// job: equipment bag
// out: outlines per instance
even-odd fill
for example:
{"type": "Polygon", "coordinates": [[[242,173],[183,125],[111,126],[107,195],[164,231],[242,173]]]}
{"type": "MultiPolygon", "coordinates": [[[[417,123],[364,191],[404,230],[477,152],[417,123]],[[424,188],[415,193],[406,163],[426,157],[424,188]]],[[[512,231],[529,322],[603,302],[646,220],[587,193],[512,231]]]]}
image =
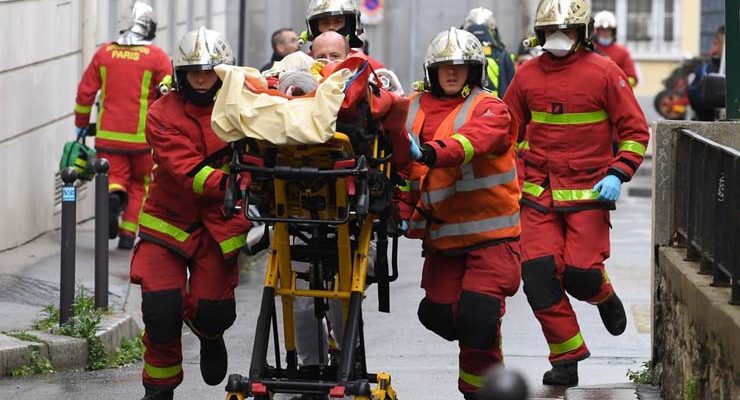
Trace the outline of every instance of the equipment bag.
{"type": "Polygon", "coordinates": [[[85,139],[87,135],[87,128],[82,134],[78,136],[76,140],[65,143],[59,167],[60,172],[69,167],[73,167],[76,171],[78,175],[78,179],[88,181],[92,180],[95,174],[93,163],[96,157],[96,153],[95,149],[88,147],[85,143],[85,139]]]}

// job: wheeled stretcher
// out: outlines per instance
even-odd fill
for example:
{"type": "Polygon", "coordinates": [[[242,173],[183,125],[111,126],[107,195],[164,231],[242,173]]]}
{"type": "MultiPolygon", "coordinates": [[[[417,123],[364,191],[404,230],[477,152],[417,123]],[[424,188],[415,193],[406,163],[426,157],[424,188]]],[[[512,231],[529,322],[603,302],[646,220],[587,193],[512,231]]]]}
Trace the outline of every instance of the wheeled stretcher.
{"type": "Polygon", "coordinates": [[[379,125],[367,120],[370,112],[361,112],[357,124],[336,123],[336,131],[327,142],[312,144],[276,144],[250,137],[232,141],[233,152],[225,206],[226,213],[245,212],[248,218],[272,228],[271,243],[249,371],[247,375],[230,375],[226,386],[227,400],[240,400],[250,397],[265,400],[277,393],[306,394],[361,400],[397,400],[388,372],[370,373],[366,366],[367,353],[363,333],[362,303],[368,283],[377,283],[380,311],[389,313],[389,284],[397,278],[397,219],[392,199],[392,145],[379,125]],[[296,297],[313,298],[317,329],[321,329],[330,299],[340,300],[342,306],[343,332],[339,356],[329,361],[323,355],[327,344],[319,334],[319,365],[303,366],[298,363],[293,307],[296,297]],[[367,265],[371,241],[376,241],[377,249],[374,266],[367,265]],[[309,263],[308,272],[294,272],[293,262],[309,263]],[[247,171],[251,177],[251,184],[242,184],[238,177],[247,171]],[[268,361],[271,338],[275,357],[268,361]],[[308,288],[300,289],[300,280],[308,282],[308,288]],[[391,241],[391,263],[386,255],[391,241]],[[277,305],[278,297],[281,305],[279,313],[277,305]],[[375,271],[368,277],[368,268],[375,271]]]}

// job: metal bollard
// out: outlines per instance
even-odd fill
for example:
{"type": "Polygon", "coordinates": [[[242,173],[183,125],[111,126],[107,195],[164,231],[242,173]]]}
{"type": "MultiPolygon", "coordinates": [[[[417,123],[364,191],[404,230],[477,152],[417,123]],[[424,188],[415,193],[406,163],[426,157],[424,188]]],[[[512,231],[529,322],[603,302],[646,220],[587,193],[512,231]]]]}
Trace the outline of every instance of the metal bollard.
{"type": "Polygon", "coordinates": [[[107,159],[103,158],[96,158],[94,165],[96,173],[95,184],[95,308],[108,309],[109,273],[109,252],[108,241],[109,207],[108,176],[109,164],[107,159]]]}
{"type": "Polygon", "coordinates": [[[61,177],[64,184],[62,188],[61,237],[61,257],[60,280],[60,326],[67,322],[73,313],[72,304],[74,299],[75,283],[75,260],[76,238],[76,216],[77,188],[73,185],[77,178],[77,173],[74,168],[69,167],[61,172],[61,177]]]}

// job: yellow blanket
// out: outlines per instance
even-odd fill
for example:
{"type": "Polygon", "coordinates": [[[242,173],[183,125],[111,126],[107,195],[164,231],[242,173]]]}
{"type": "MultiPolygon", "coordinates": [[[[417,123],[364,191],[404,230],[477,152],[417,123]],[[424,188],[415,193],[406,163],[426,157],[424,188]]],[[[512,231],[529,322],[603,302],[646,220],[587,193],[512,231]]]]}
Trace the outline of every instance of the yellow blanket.
{"type": "Polygon", "coordinates": [[[263,93],[258,94],[249,90],[244,84],[246,76],[261,79],[259,71],[250,67],[241,67],[226,65],[218,65],[214,70],[223,82],[222,88],[217,96],[211,119],[212,127],[217,135],[223,140],[229,142],[247,137],[267,141],[276,145],[321,144],[329,140],[335,134],[337,114],[344,99],[343,87],[353,74],[349,69],[339,70],[332,74],[319,85],[314,97],[288,99],[263,93]]]}

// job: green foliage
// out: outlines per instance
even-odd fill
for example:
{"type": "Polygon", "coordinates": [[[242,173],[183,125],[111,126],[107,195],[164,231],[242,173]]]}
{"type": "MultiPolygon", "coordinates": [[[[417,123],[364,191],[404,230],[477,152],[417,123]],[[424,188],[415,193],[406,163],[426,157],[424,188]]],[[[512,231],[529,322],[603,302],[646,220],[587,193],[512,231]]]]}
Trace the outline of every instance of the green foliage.
{"type": "Polygon", "coordinates": [[[699,392],[700,378],[695,376],[685,381],[684,386],[684,396],[685,400],[699,400],[699,392]]]}
{"type": "Polygon", "coordinates": [[[140,336],[127,340],[122,341],[121,346],[116,351],[109,364],[110,367],[123,367],[138,361],[142,360],[144,352],[144,346],[140,336]]]}
{"type": "Polygon", "coordinates": [[[651,360],[643,363],[640,369],[636,370],[628,369],[627,373],[626,375],[631,382],[638,384],[645,384],[649,385],[653,383],[654,377],[654,368],[651,360]]]}
{"type": "Polygon", "coordinates": [[[38,348],[31,348],[30,358],[31,356],[30,365],[21,366],[12,371],[12,377],[25,377],[37,374],[44,374],[53,373],[54,371],[52,366],[48,359],[40,355],[38,348]]]}
{"type": "MultiPolygon", "coordinates": [[[[59,309],[50,304],[39,313],[40,317],[33,324],[34,329],[43,330],[62,335],[86,339],[88,343],[88,359],[87,370],[96,370],[124,366],[143,359],[144,347],[139,336],[130,340],[124,340],[113,356],[109,355],[96,333],[102,321],[103,311],[95,308],[94,298],[89,290],[81,285],[78,289],[77,295],[73,301],[73,316],[59,328],[59,309]]],[[[18,372],[29,375],[36,373],[32,366],[25,366],[23,370],[18,372]]]]}
{"type": "Polygon", "coordinates": [[[59,313],[59,309],[53,305],[49,305],[42,309],[39,313],[39,319],[35,320],[32,325],[32,329],[37,330],[47,331],[51,331],[54,327],[58,325],[60,316],[59,313]]]}
{"type": "Polygon", "coordinates": [[[99,338],[94,336],[87,339],[88,343],[88,361],[87,370],[98,370],[103,369],[108,367],[109,361],[109,357],[107,352],[105,348],[101,342],[99,338]]]}
{"type": "Polygon", "coordinates": [[[8,331],[2,333],[6,335],[20,340],[34,342],[42,342],[42,340],[36,336],[27,332],[28,331],[8,331]]]}

